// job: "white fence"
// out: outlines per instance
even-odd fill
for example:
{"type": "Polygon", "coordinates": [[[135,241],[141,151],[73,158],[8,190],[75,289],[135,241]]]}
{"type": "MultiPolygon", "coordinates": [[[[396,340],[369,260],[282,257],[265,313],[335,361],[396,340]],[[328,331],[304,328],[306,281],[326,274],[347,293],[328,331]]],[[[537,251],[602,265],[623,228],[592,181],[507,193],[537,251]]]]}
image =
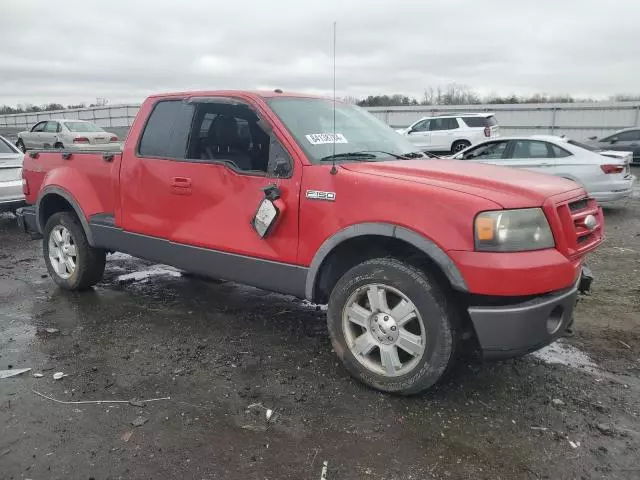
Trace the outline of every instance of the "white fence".
{"type": "MultiPolygon", "coordinates": [[[[609,102],[599,103],[500,105],[387,107],[376,107],[367,109],[394,128],[406,127],[421,117],[454,112],[494,112],[499,123],[502,135],[523,134],[563,134],[579,140],[594,136],[603,136],[623,128],[640,125],[640,102],[609,102]]],[[[29,128],[39,121],[54,118],[82,119],[92,121],[106,129],[121,134],[128,130],[139,108],[139,104],[129,104],[69,110],[9,115],[0,115],[0,132],[12,136],[19,131],[29,128]]]]}

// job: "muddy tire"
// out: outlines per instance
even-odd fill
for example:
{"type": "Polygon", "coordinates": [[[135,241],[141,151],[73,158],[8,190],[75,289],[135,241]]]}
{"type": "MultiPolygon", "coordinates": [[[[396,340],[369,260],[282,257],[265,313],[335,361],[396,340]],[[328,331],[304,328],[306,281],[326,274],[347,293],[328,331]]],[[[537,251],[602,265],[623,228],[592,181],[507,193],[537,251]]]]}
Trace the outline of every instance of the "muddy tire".
{"type": "Polygon", "coordinates": [[[348,371],[357,379],[378,390],[405,395],[418,393],[434,385],[455,362],[455,332],[453,326],[457,324],[452,308],[448,308],[444,291],[429,274],[413,266],[393,258],[379,258],[367,261],[352,268],[338,281],[330,296],[328,311],[328,328],[334,349],[348,371]]]}
{"type": "Polygon", "coordinates": [[[43,234],[43,252],[48,271],[51,277],[63,290],[81,290],[89,288],[101,280],[105,269],[106,254],[104,250],[90,247],[83,228],[77,216],[70,212],[60,212],[51,216],[47,222],[43,234]]]}

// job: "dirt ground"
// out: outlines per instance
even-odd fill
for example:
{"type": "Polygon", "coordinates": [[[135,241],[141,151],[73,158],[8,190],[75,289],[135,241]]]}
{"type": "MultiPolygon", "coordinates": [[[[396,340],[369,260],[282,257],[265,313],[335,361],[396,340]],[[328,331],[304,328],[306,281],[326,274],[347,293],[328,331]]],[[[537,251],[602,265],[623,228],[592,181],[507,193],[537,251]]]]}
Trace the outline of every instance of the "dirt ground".
{"type": "Polygon", "coordinates": [[[58,290],[46,275],[40,244],[19,233],[12,215],[0,215],[0,370],[32,367],[30,372],[0,381],[0,479],[319,479],[326,460],[328,479],[640,479],[640,190],[625,204],[606,210],[608,242],[588,260],[596,278],[592,295],[580,298],[574,335],[533,356],[493,363],[461,362],[447,380],[423,395],[404,398],[374,392],[351,379],[332,353],[322,309],[297,300],[226,282],[214,282],[183,276],[171,269],[117,254],[111,255],[105,280],[92,292],[72,295],[58,290]],[[63,404],[52,401],[119,400],[124,403],[63,404]],[[62,372],[68,376],[54,381],[55,372],[62,372]],[[270,421],[266,422],[266,409],[274,410],[270,421]]]}

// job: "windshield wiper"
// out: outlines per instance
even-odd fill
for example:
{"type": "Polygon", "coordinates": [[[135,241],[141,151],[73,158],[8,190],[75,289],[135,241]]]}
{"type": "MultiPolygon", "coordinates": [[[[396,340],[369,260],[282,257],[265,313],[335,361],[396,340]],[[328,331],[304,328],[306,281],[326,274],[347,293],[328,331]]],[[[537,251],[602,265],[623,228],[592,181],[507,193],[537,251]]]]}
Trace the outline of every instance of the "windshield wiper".
{"type": "Polygon", "coordinates": [[[349,152],[326,156],[320,159],[320,161],[327,161],[336,160],[344,158],[351,158],[370,159],[379,158],[374,154],[380,154],[392,157],[396,159],[400,159],[405,160],[410,158],[410,157],[389,152],[385,151],[377,150],[360,150],[362,151],[349,152]]]}
{"type": "Polygon", "coordinates": [[[403,154],[403,156],[409,159],[422,158],[426,156],[427,157],[433,158],[436,156],[426,152],[416,151],[417,152],[412,152],[403,154]]]}

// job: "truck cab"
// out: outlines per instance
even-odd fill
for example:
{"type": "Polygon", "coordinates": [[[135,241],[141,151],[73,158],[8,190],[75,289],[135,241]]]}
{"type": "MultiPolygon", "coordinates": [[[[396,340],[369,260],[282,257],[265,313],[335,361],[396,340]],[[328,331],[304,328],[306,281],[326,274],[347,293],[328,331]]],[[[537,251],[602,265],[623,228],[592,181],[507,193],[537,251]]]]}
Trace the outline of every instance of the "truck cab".
{"type": "Polygon", "coordinates": [[[359,107],[318,97],[280,92],[217,91],[176,93],[149,97],[142,105],[121,152],[69,151],[30,151],[24,160],[24,189],[29,206],[18,212],[22,228],[42,236],[44,259],[52,278],[62,289],[86,290],[101,280],[108,252],[118,251],[211,277],[239,282],[328,305],[328,329],[334,349],[352,375],[374,388],[407,395],[431,387],[455,361],[460,345],[471,343],[486,357],[506,357],[524,354],[546,345],[562,335],[573,321],[573,308],[581,281],[585,256],[604,240],[603,212],[581,187],[567,180],[506,168],[427,158],[403,137],[359,107]]]}

